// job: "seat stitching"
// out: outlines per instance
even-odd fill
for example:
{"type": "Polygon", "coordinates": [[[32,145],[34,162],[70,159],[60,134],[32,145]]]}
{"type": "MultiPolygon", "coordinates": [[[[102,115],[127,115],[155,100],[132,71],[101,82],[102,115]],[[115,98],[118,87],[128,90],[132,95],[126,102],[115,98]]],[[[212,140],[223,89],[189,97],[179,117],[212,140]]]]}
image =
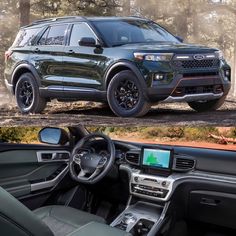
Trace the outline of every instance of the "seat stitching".
{"type": "Polygon", "coordinates": [[[80,227],[74,231],[69,234],[68,236],[72,235],[85,227],[93,223],[96,223],[92,221],[93,222],[90,222],[80,227]]]}
{"type": "Polygon", "coordinates": [[[25,232],[27,234],[33,236],[33,234],[24,227],[20,225],[12,219],[5,215],[6,214],[0,213],[0,217],[1,217],[6,220],[13,224],[14,225],[18,228],[25,232]]]}
{"type": "Polygon", "coordinates": [[[76,224],[74,224],[70,222],[64,221],[64,220],[59,218],[56,216],[51,212],[49,216],[50,217],[51,217],[63,223],[67,224],[76,228],[78,228],[78,225],[76,224]]]}
{"type": "MultiPolygon", "coordinates": [[[[76,224],[74,224],[63,219],[62,219],[54,214],[53,213],[52,211],[50,215],[52,218],[53,216],[53,218],[58,220],[62,222],[75,227],[76,228],[77,228],[81,225],[79,224],[74,223],[76,224]]],[[[88,213],[86,212],[85,212],[86,214],[88,213]]],[[[93,222],[95,221],[90,221],[93,222]]],[[[89,221],[88,223],[90,223],[89,221]]]]}

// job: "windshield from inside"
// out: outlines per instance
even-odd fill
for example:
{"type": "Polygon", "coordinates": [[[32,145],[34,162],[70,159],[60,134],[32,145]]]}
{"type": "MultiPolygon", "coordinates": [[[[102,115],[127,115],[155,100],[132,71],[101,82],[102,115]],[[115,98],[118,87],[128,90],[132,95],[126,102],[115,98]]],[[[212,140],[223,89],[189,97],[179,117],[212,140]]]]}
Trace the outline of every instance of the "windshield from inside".
{"type": "Polygon", "coordinates": [[[144,43],[170,42],[179,43],[179,41],[172,35],[157,24],[153,22],[149,21],[139,20],[133,20],[125,19],[123,20],[119,20],[97,21],[93,21],[93,23],[102,37],[109,46],[118,46],[127,44],[144,43]]]}

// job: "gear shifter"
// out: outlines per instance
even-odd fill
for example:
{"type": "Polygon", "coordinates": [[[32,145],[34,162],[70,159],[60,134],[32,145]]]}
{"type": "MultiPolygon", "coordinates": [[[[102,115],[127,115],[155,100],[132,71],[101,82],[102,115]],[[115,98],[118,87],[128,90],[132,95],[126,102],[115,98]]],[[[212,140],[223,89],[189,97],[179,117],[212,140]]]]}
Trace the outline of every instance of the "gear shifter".
{"type": "Polygon", "coordinates": [[[127,225],[132,224],[130,223],[135,223],[137,219],[136,218],[132,213],[125,213],[124,215],[124,219],[123,217],[122,222],[126,224],[127,225]]]}

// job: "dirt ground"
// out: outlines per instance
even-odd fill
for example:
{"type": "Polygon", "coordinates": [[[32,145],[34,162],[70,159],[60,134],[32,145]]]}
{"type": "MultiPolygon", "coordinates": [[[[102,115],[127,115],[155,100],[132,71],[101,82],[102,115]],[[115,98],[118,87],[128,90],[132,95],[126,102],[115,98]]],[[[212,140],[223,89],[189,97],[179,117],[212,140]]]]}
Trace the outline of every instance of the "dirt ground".
{"type": "Polygon", "coordinates": [[[141,118],[121,118],[114,115],[109,108],[101,104],[88,102],[64,103],[60,103],[56,101],[50,102],[43,114],[36,114],[24,115],[20,114],[15,104],[15,101],[4,91],[6,90],[0,88],[0,126],[50,126],[65,126],[82,124],[88,126],[169,126],[205,126],[209,125],[214,126],[236,126],[236,98],[228,97],[222,108],[214,112],[210,112],[198,113],[189,108],[187,104],[181,103],[177,103],[169,104],[161,103],[153,107],[147,115],[141,118]]]}

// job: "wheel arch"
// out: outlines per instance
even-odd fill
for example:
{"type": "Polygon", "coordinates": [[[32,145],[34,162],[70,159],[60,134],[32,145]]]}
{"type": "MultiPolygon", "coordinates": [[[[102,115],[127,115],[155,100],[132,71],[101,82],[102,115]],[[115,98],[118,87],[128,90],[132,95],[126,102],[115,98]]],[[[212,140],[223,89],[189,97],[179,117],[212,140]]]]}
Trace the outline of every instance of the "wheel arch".
{"type": "Polygon", "coordinates": [[[35,78],[38,85],[39,87],[41,84],[40,77],[38,73],[34,67],[32,65],[24,63],[25,64],[21,64],[16,67],[13,72],[11,80],[11,84],[13,85],[13,92],[15,95],[15,91],[16,85],[21,75],[25,73],[29,73],[33,74],[33,75],[35,78]]]}
{"type": "Polygon", "coordinates": [[[137,67],[132,62],[126,61],[121,61],[117,62],[111,66],[110,67],[107,71],[105,75],[105,90],[107,90],[107,88],[110,82],[115,75],[120,72],[125,70],[129,70],[134,73],[134,74],[138,79],[142,85],[143,88],[146,88],[147,86],[147,85],[143,76],[137,67]]]}

